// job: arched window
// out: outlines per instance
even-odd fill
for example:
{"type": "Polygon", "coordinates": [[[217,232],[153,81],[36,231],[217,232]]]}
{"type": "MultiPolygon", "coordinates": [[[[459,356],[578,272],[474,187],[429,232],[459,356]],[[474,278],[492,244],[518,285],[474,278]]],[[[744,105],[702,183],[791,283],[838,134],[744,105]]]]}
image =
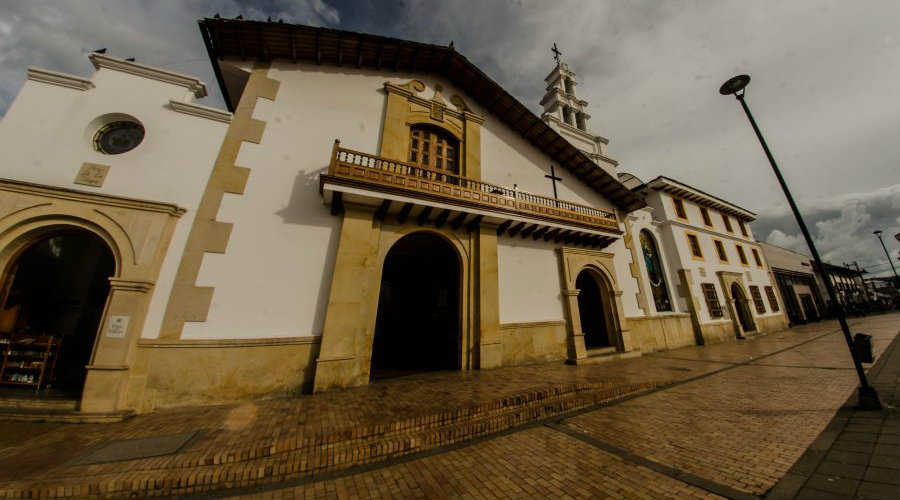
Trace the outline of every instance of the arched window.
{"type": "Polygon", "coordinates": [[[668,292],[665,276],[656,245],[650,233],[646,230],[640,231],[640,242],[644,257],[655,305],[658,312],[665,311],[672,311],[672,307],[668,292]]]}
{"type": "Polygon", "coordinates": [[[564,84],[565,92],[569,94],[574,94],[574,85],[571,79],[567,77],[564,80],[564,84]]]}
{"type": "Polygon", "coordinates": [[[583,112],[577,112],[576,115],[576,125],[578,129],[582,130],[586,130],[586,123],[583,112]]]}
{"type": "Polygon", "coordinates": [[[436,127],[430,126],[417,125],[410,128],[410,143],[409,162],[416,165],[431,169],[445,171],[449,173],[458,174],[460,170],[459,165],[459,141],[449,133],[436,127]]]}

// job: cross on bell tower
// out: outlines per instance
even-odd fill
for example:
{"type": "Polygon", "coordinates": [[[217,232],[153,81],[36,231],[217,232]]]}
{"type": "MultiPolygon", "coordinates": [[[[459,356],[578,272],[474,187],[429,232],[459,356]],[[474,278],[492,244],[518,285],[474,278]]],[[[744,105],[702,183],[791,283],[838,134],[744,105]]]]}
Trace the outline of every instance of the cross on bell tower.
{"type": "Polygon", "coordinates": [[[562,53],[558,49],[556,44],[555,41],[551,50],[554,54],[554,58],[557,64],[558,65],[559,65],[561,61],[560,57],[562,53]]]}

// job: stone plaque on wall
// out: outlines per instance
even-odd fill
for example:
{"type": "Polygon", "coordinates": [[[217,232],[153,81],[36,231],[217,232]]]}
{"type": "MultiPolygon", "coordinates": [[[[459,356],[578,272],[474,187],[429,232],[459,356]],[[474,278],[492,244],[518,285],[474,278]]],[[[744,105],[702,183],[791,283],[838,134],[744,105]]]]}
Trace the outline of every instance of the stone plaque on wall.
{"type": "Polygon", "coordinates": [[[110,168],[109,166],[85,162],[82,165],[78,173],[74,182],[76,184],[86,185],[96,187],[101,187],[110,168]]]}
{"type": "Polygon", "coordinates": [[[109,316],[105,336],[112,338],[124,338],[125,336],[130,318],[130,316],[109,316]]]}

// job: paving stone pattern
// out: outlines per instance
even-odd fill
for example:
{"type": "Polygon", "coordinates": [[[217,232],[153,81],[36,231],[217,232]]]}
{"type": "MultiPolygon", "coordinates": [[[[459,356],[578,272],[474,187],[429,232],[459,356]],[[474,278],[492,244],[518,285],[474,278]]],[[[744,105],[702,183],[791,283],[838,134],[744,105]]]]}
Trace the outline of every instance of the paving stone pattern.
{"type": "MultiPolygon", "coordinates": [[[[631,463],[550,428],[530,428],[509,434],[518,426],[657,387],[664,390],[563,420],[563,424],[587,430],[591,436],[653,460],[742,491],[760,492],[784,473],[821,430],[856,385],[852,372],[841,366],[840,357],[847,352],[833,322],[824,322],[739,342],[689,348],[597,365],[542,364],[485,371],[437,373],[374,383],[366,387],[316,395],[256,401],[246,404],[162,410],[112,424],[38,426],[30,439],[0,437],[0,498],[114,497],[189,494],[240,487],[256,487],[250,497],[342,497],[337,488],[356,486],[358,497],[530,497],[713,498],[708,494],[661,473],[631,463]],[[185,450],[166,456],[101,464],[67,465],[73,457],[112,441],[168,435],[199,430],[200,434],[185,450]],[[459,448],[466,440],[502,431],[507,434],[459,448]],[[522,489],[488,480],[507,477],[522,489]],[[707,375],[695,381],[666,388],[669,384],[707,375]],[[430,455],[396,459],[430,449],[430,455]],[[393,491],[387,478],[397,474],[393,491]],[[459,449],[439,450],[454,443],[459,449]]],[[[851,320],[876,339],[876,356],[897,333],[898,314],[851,320]]],[[[28,427],[17,423],[16,432],[28,432],[28,427]]]]}
{"type": "Polygon", "coordinates": [[[824,456],[793,497],[797,499],[821,499],[842,498],[865,499],[900,499],[900,398],[900,344],[895,340],[883,363],[879,363],[878,373],[870,375],[870,383],[878,392],[885,406],[883,411],[855,411],[852,407],[856,396],[850,397],[839,415],[835,419],[839,422],[840,430],[835,439],[829,442],[824,456]]]}

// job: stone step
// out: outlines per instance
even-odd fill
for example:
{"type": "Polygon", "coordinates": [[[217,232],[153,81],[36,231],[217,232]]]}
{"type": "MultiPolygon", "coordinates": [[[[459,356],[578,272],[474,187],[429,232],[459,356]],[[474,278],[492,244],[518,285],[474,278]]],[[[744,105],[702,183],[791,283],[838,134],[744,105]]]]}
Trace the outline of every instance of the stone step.
{"type": "Polygon", "coordinates": [[[79,400],[74,398],[27,396],[2,396],[0,399],[0,410],[7,409],[31,409],[54,410],[76,410],[79,405],[79,400]]]}
{"type": "Polygon", "coordinates": [[[104,423],[119,422],[136,414],[131,410],[112,412],[81,412],[76,409],[33,407],[0,407],[0,421],[17,421],[59,423],[104,423]]]}
{"type": "Polygon", "coordinates": [[[211,454],[207,451],[186,452],[172,457],[167,463],[160,463],[160,457],[127,463],[129,481],[125,479],[122,462],[92,465],[92,476],[87,485],[81,478],[49,478],[27,484],[11,485],[12,489],[0,492],[0,498],[39,497],[62,498],[68,497],[97,498],[165,496],[190,494],[290,480],[367,465],[411,454],[444,447],[596,405],[665,384],[658,383],[613,386],[609,384],[584,384],[529,393],[442,412],[444,419],[435,414],[375,426],[371,429],[337,430],[327,436],[301,438],[297,436],[247,443],[211,454]],[[135,480],[136,475],[147,475],[146,479],[135,480]]]}
{"type": "Polygon", "coordinates": [[[566,364],[579,365],[594,364],[642,356],[640,350],[636,350],[621,352],[615,351],[613,347],[606,349],[600,349],[588,351],[588,357],[576,359],[568,359],[566,364]]]}

